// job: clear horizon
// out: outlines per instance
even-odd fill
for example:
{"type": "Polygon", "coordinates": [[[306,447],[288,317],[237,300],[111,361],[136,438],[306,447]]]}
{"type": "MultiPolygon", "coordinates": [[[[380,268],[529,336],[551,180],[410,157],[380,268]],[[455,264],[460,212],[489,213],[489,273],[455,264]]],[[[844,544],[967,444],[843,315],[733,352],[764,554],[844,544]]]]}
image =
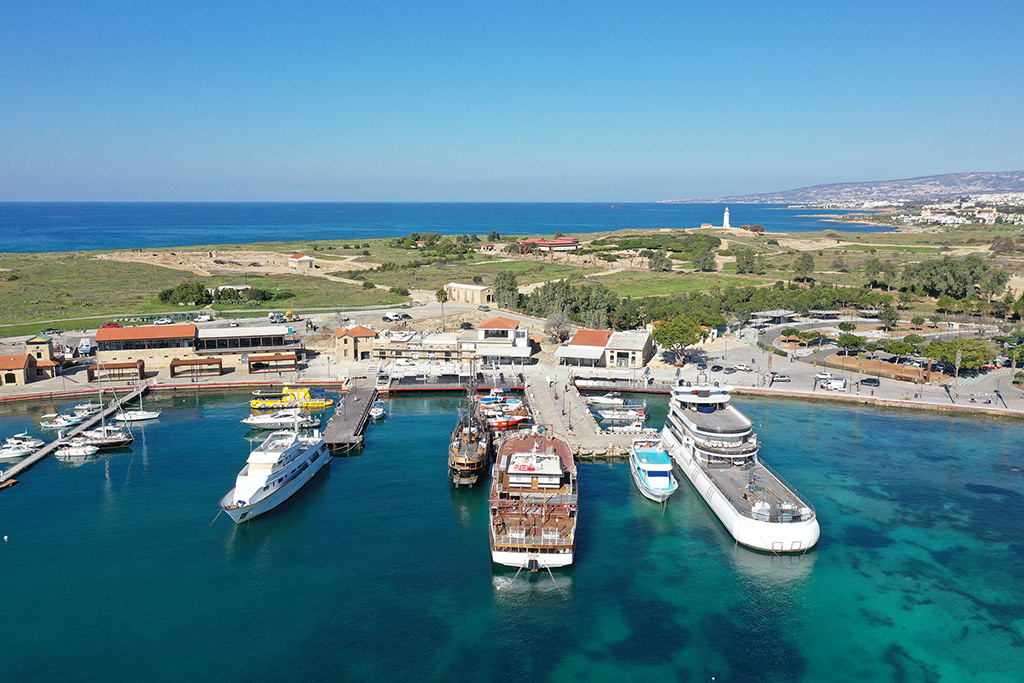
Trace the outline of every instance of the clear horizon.
{"type": "Polygon", "coordinates": [[[268,4],[183,6],[179,4],[99,2],[81,6],[42,2],[0,8],[3,105],[0,111],[0,201],[529,203],[538,202],[639,202],[773,192],[820,184],[888,180],[1022,167],[1024,143],[1016,113],[1024,103],[1019,72],[1024,56],[1024,7],[1018,3],[863,3],[853,6],[733,4],[712,8],[663,3],[624,6],[609,2],[484,6],[464,1],[405,6],[316,3],[289,10],[268,4]]]}

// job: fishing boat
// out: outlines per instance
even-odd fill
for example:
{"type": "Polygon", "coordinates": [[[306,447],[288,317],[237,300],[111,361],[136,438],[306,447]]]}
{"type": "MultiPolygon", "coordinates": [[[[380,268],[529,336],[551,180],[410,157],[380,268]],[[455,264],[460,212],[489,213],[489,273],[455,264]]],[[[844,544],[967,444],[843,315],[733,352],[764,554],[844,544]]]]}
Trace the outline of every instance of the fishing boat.
{"type": "Polygon", "coordinates": [[[630,463],[630,471],[634,482],[641,494],[654,502],[664,502],[678,489],[678,483],[673,474],[673,467],[671,459],[663,449],[658,439],[634,439],[631,446],[630,463]]]}
{"type": "Polygon", "coordinates": [[[250,402],[250,407],[254,410],[277,410],[287,408],[301,408],[307,410],[320,410],[328,408],[334,405],[333,399],[327,398],[325,390],[321,389],[312,389],[301,387],[286,387],[280,391],[254,397],[250,402]]]}
{"type": "Polygon", "coordinates": [[[296,428],[315,428],[320,426],[321,422],[319,418],[311,416],[301,408],[288,408],[268,414],[251,414],[240,422],[254,429],[274,430],[296,428]]]}
{"type": "Polygon", "coordinates": [[[282,430],[272,432],[263,443],[250,453],[246,464],[237,476],[235,486],[224,495],[219,503],[221,509],[229,515],[236,524],[250,520],[274,508],[292,496],[318,472],[329,463],[331,457],[326,445],[318,431],[311,436],[305,436],[296,431],[282,430]]]}
{"type": "Polygon", "coordinates": [[[382,401],[378,400],[373,403],[369,412],[369,418],[373,420],[377,420],[385,418],[387,415],[387,409],[386,404],[382,401]]]}
{"type": "Polygon", "coordinates": [[[737,542],[754,549],[773,552],[802,552],[817,544],[820,531],[815,511],[806,499],[771,470],[759,458],[760,445],[750,420],[730,403],[730,387],[713,385],[701,380],[696,384],[680,382],[672,390],[668,417],[662,432],[662,446],[737,542]]]}
{"type": "Polygon", "coordinates": [[[484,473],[489,462],[490,444],[490,433],[481,422],[467,412],[461,415],[450,441],[448,465],[452,482],[457,486],[464,485],[474,486],[484,473]]]}
{"type": "Polygon", "coordinates": [[[7,442],[0,446],[0,460],[13,460],[28,456],[33,453],[35,449],[29,446],[22,444],[15,444],[7,442]]]}
{"type": "Polygon", "coordinates": [[[584,403],[591,406],[621,406],[625,404],[625,400],[616,392],[611,392],[600,396],[587,396],[583,398],[584,403]]]}
{"type": "Polygon", "coordinates": [[[492,561],[501,565],[534,570],[572,565],[574,559],[578,505],[577,469],[568,443],[554,435],[527,435],[508,438],[500,445],[493,468],[489,504],[489,531],[492,561]]]}

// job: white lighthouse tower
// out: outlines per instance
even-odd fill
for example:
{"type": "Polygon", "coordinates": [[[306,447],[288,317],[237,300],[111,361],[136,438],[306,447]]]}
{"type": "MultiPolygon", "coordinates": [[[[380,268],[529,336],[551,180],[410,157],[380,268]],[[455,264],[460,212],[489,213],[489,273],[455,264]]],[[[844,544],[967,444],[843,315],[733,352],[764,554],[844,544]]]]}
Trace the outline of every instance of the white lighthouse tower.
{"type": "Polygon", "coordinates": [[[723,222],[723,228],[731,228],[730,221],[730,214],[729,209],[727,206],[724,211],[723,222]]]}

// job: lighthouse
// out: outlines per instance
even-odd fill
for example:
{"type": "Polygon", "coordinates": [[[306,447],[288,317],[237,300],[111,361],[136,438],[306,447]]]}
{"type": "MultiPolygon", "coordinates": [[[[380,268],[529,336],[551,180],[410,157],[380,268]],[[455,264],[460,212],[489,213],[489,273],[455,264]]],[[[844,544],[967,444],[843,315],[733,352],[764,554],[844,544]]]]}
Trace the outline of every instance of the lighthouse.
{"type": "Polygon", "coordinates": [[[730,214],[729,209],[727,206],[724,211],[723,222],[722,228],[731,228],[730,221],[730,214]]]}

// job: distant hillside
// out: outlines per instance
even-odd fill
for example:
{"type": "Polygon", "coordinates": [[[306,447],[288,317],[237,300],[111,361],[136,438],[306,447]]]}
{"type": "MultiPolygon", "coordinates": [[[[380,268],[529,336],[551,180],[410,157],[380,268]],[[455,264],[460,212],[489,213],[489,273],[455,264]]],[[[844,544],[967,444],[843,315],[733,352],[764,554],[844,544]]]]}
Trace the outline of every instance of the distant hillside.
{"type": "Polygon", "coordinates": [[[704,202],[769,203],[792,204],[825,204],[872,201],[887,202],[900,200],[919,201],[935,200],[959,195],[1024,192],[1024,171],[956,173],[897,180],[826,184],[772,193],[685,200],[667,200],[681,203],[704,202]]]}

